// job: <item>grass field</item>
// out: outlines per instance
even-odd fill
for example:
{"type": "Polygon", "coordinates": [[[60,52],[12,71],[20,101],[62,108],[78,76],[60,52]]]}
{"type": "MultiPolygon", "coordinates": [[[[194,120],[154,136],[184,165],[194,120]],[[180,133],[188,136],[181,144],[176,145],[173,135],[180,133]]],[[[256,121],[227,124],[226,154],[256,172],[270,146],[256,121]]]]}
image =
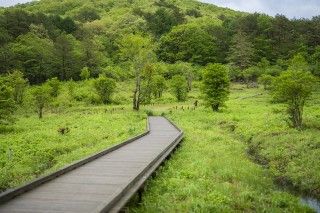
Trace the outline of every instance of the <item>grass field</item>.
{"type": "Polygon", "coordinates": [[[40,120],[33,114],[21,115],[16,123],[13,127],[14,131],[0,135],[0,190],[4,190],[8,188],[17,186],[38,176],[51,172],[72,162],[83,158],[120,142],[126,139],[139,134],[145,130],[146,122],[146,118],[145,114],[133,112],[127,108],[95,107],[78,107],[69,109],[59,113],[54,113],[46,112],[44,119],[40,120]],[[68,128],[69,132],[62,135],[58,130],[64,128],[68,128]]]}
{"type": "Polygon", "coordinates": [[[182,146],[170,160],[161,168],[156,177],[148,183],[146,192],[140,205],[131,204],[130,209],[134,212],[231,212],[235,211],[258,212],[306,212],[310,210],[301,207],[299,198],[279,189],[279,185],[315,196],[319,196],[320,177],[319,170],[320,155],[319,144],[320,133],[317,119],[320,114],[316,101],[320,94],[315,94],[314,101],[307,106],[305,116],[307,126],[302,132],[289,128],[285,120],[284,106],[279,104],[271,104],[271,97],[261,89],[247,89],[241,85],[233,85],[231,96],[227,104],[227,108],[218,113],[213,113],[208,109],[201,107],[194,111],[189,110],[193,100],[183,106],[183,110],[180,105],[177,111],[175,105],[149,108],[159,114],[165,113],[179,125],[185,131],[186,136],[182,146]]]}
{"type": "Polygon", "coordinates": [[[134,212],[237,212],[241,211],[252,212],[312,212],[306,207],[302,206],[298,196],[289,191],[320,197],[320,142],[319,101],[320,93],[316,92],[305,108],[305,128],[301,131],[290,128],[286,121],[285,106],[281,104],[274,104],[269,94],[261,88],[247,89],[244,85],[234,84],[226,107],[216,114],[204,107],[200,98],[199,83],[194,84],[194,89],[189,95],[188,101],[180,103],[167,91],[161,99],[153,101],[152,105],[144,106],[139,113],[132,112],[130,102],[130,84],[122,83],[118,86],[114,101],[120,105],[100,106],[93,92],[89,90],[91,82],[79,82],[73,94],[74,98],[66,98],[70,92],[67,85],[63,87],[62,93],[45,113],[43,121],[38,119],[32,109],[25,108],[20,110],[17,115],[18,121],[12,126],[13,131],[0,135],[0,190],[19,185],[38,176],[55,170],[65,165],[106,148],[143,131],[145,127],[146,112],[158,115],[165,114],[184,130],[186,135],[182,145],[157,173],[154,179],[148,182],[141,204],[131,203],[128,208],[134,212]],[[70,132],[63,135],[57,131],[62,128],[69,128],[70,132]],[[200,100],[200,106],[194,110],[193,105],[195,100],[200,100]]]}

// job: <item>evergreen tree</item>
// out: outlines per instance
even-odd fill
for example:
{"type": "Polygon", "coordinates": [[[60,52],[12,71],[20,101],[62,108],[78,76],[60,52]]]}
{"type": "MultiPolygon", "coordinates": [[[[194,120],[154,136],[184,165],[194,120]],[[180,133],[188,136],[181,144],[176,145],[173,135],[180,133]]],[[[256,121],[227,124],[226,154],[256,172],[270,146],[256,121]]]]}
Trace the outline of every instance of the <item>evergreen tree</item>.
{"type": "Polygon", "coordinates": [[[252,65],[252,62],[255,52],[253,45],[249,40],[248,38],[243,32],[239,31],[238,33],[233,36],[232,43],[229,54],[228,59],[231,64],[232,65],[237,67],[243,70],[247,68],[251,65],[252,65]]]}

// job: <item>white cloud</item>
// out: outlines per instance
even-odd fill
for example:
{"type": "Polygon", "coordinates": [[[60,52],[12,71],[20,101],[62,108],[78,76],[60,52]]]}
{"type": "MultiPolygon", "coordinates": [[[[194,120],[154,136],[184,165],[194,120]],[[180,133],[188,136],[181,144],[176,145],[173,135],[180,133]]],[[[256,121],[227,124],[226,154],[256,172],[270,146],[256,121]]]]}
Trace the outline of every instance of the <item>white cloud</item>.
{"type": "Polygon", "coordinates": [[[291,18],[310,18],[314,16],[320,15],[320,0],[200,0],[200,1],[214,4],[219,6],[226,7],[236,10],[250,12],[256,12],[265,13],[273,16],[277,14],[283,14],[291,18]]]}

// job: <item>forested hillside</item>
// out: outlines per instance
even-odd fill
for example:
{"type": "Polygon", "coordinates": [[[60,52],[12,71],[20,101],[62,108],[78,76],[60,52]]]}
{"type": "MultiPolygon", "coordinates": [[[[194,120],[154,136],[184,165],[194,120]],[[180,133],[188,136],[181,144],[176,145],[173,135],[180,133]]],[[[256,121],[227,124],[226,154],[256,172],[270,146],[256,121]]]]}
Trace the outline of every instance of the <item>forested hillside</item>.
{"type": "Polygon", "coordinates": [[[128,208],[135,212],[225,212],[313,212],[301,204],[299,196],[305,196],[309,199],[320,199],[320,101],[320,15],[309,19],[289,19],[282,15],[272,17],[264,14],[239,12],[192,0],[41,0],[8,8],[0,8],[0,191],[15,187],[34,178],[48,173],[142,132],[147,115],[166,115],[185,131],[185,139],[176,153],[159,171],[154,179],[148,182],[147,190],[139,204],[133,201],[128,208]]]}
{"type": "MultiPolygon", "coordinates": [[[[43,0],[41,1],[1,10],[0,27],[1,31],[0,68],[2,74],[9,72],[14,69],[21,70],[31,84],[40,83],[52,77],[57,77],[61,80],[80,80],[80,72],[83,67],[88,67],[93,77],[101,73],[107,73],[111,77],[122,79],[130,77],[127,61],[121,56],[121,48],[131,35],[144,41],[149,41],[157,56],[157,60],[172,64],[179,61],[188,62],[194,65],[205,65],[209,63],[231,63],[242,70],[258,63],[263,59],[267,59],[271,64],[284,69],[287,65],[286,61],[300,52],[312,66],[312,71],[317,72],[319,56],[320,30],[320,17],[315,17],[311,20],[289,20],[285,17],[280,15],[273,18],[269,16],[260,14],[245,14],[194,1],[156,1],[150,0],[128,1],[124,0],[118,1],[84,1],[74,0],[52,1],[43,0]]],[[[239,71],[235,71],[235,77],[239,77],[239,71]]]]}

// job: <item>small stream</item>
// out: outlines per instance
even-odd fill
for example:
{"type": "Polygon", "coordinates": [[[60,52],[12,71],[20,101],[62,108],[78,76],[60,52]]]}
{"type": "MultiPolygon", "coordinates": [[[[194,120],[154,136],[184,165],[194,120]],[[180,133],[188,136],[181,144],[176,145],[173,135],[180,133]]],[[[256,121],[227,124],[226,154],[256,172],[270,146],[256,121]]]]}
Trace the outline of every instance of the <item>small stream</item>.
{"type": "Polygon", "coordinates": [[[301,202],[306,205],[313,209],[313,211],[314,209],[316,213],[320,213],[320,201],[316,199],[309,197],[301,197],[301,202]]]}

